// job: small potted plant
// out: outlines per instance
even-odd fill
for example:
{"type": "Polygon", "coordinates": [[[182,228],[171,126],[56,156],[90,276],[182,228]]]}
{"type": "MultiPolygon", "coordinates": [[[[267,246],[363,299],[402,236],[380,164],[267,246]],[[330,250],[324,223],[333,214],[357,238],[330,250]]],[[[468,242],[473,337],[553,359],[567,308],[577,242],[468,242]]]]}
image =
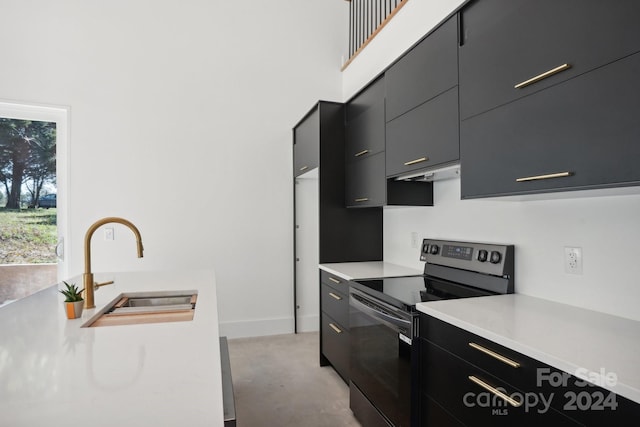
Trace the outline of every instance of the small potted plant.
{"type": "Polygon", "coordinates": [[[79,291],[75,284],[69,284],[63,281],[66,288],[58,291],[65,296],[64,304],[65,302],[65,311],[68,319],[73,319],[81,317],[84,305],[84,300],[82,296],[83,289],[79,291]]]}

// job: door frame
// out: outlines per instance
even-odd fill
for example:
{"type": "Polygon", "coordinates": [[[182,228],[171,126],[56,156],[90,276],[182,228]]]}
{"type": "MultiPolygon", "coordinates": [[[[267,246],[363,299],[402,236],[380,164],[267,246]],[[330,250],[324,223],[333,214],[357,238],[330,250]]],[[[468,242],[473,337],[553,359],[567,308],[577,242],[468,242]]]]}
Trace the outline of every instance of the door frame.
{"type": "Polygon", "coordinates": [[[70,132],[69,125],[70,107],[0,100],[0,116],[18,119],[52,122],[56,122],[56,171],[57,193],[57,228],[58,244],[56,251],[58,255],[57,271],[58,281],[63,280],[69,276],[69,254],[65,253],[65,242],[70,242],[69,229],[70,220],[69,209],[69,141],[70,132]]]}

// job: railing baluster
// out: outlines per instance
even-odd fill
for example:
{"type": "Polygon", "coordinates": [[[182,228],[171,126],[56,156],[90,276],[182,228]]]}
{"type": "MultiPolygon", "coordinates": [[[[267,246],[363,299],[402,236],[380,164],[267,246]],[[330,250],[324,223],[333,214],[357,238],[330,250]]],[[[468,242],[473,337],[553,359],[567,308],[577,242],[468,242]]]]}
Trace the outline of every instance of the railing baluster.
{"type": "Polygon", "coordinates": [[[349,63],[380,29],[388,21],[388,17],[396,12],[398,7],[403,5],[409,0],[350,0],[349,13],[349,39],[348,43],[349,63]]]}

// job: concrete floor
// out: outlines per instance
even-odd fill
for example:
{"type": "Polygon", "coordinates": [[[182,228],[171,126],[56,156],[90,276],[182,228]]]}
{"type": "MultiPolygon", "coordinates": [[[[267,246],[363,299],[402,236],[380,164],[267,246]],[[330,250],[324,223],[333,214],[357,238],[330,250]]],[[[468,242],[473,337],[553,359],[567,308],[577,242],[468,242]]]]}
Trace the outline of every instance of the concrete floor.
{"type": "Polygon", "coordinates": [[[236,409],[237,427],[259,427],[263,426],[294,427],[323,427],[360,426],[349,408],[349,391],[347,385],[332,368],[319,366],[318,332],[250,338],[229,339],[228,342],[236,409]]]}

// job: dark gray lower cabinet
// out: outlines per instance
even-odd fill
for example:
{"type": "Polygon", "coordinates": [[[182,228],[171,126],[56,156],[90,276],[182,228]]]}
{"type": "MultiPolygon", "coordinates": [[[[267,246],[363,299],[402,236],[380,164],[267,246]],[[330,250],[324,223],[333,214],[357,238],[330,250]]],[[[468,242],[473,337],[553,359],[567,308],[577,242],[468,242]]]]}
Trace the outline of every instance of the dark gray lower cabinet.
{"type": "Polygon", "coordinates": [[[505,347],[427,315],[420,314],[419,363],[419,378],[421,426],[527,426],[630,425],[624,420],[640,417],[640,405],[606,390],[586,382],[505,347]]]}
{"type": "Polygon", "coordinates": [[[320,313],[321,317],[320,340],[320,366],[331,365],[345,381],[349,383],[349,347],[349,322],[348,281],[342,278],[320,270],[320,313]]]}
{"type": "Polygon", "coordinates": [[[640,135],[640,80],[640,54],[635,54],[565,82],[461,122],[461,195],[465,198],[599,188],[640,184],[640,168],[636,165],[640,154],[638,139],[640,135]]]}

